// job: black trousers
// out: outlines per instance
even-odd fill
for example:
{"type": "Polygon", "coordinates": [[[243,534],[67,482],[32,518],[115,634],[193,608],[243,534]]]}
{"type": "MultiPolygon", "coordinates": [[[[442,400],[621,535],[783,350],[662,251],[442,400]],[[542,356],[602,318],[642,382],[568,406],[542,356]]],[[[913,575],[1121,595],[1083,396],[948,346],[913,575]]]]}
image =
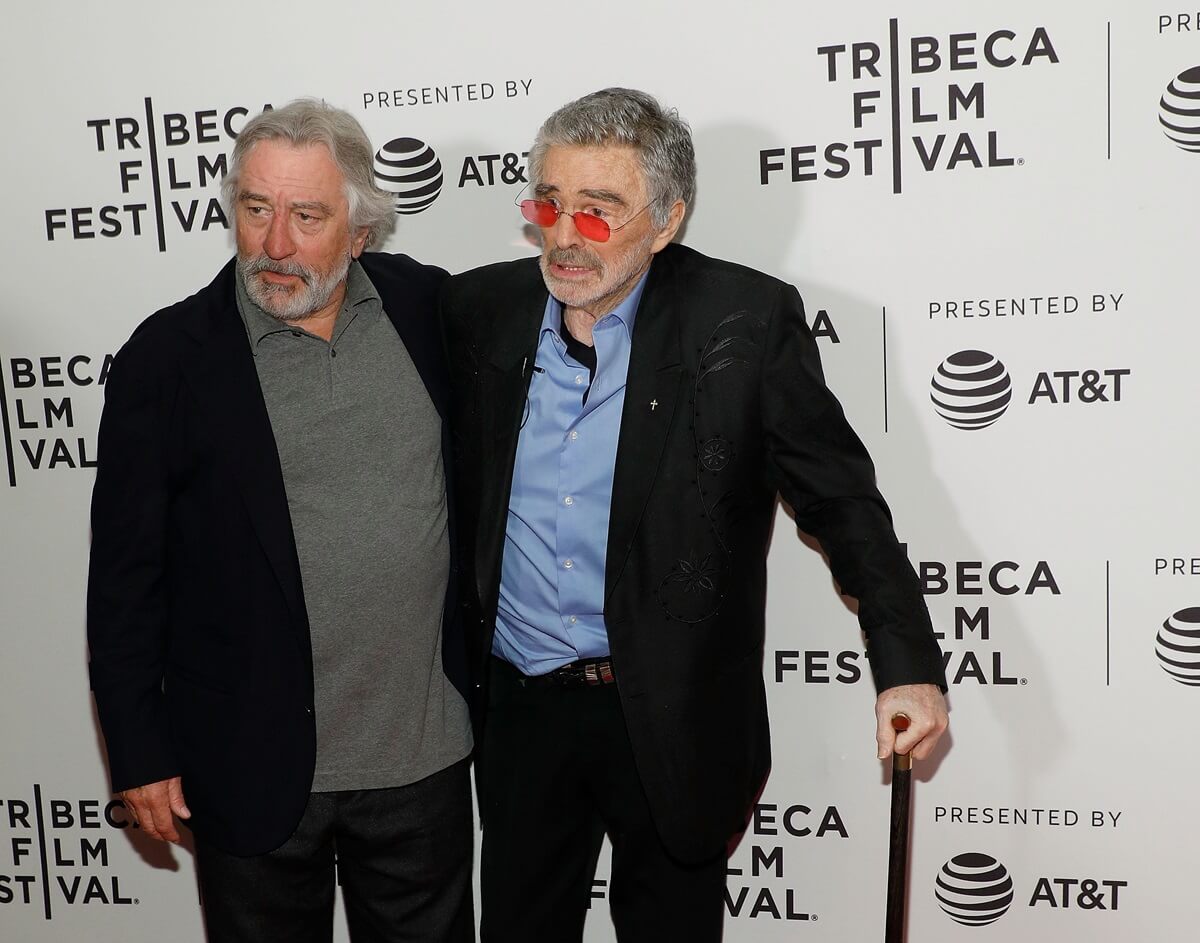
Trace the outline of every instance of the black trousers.
{"type": "Polygon", "coordinates": [[[477,773],[481,778],[482,859],[481,864],[482,943],[576,943],[581,940],[599,852],[606,832],[613,848],[608,904],[620,943],[714,942],[721,941],[727,857],[722,853],[698,865],[680,863],[671,857],[659,840],[637,772],[615,685],[569,688],[522,685],[522,676],[507,663],[492,659],[488,711],[477,773]]]}
{"type": "Polygon", "coordinates": [[[236,857],[196,840],[196,856],[208,943],[329,943],[332,937],[336,869],[342,888],[350,937],[357,943],[472,943],[475,938],[471,880],[474,830],[467,759],[414,784],[390,789],[313,793],[296,831],[283,846],[265,855],[236,857]]]}

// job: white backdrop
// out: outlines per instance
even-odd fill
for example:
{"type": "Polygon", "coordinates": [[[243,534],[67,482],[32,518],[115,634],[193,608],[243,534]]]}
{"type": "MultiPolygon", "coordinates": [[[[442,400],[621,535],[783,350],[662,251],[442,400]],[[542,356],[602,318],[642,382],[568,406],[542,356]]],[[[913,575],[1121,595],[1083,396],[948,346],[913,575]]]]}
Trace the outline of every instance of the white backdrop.
{"type": "MultiPolygon", "coordinates": [[[[916,771],[910,938],[935,943],[983,938],[1069,941],[1194,940],[1196,733],[1200,632],[1200,506],[1195,495],[1196,280],[1200,131],[1163,133],[1164,104],[1200,110],[1200,14],[1128,0],[802,4],[750,0],[706,12],[697,5],[615,0],[602,7],[297,2],[182,6],[119,0],[105,5],[28,4],[7,13],[0,48],[6,138],[0,360],[5,465],[0,465],[0,935],[5,941],[202,939],[191,853],[142,842],[113,809],[87,686],[84,611],[88,502],[106,359],[148,313],[205,285],[233,246],[214,201],[224,156],[247,114],[307,94],[356,113],[378,147],[431,147],[443,166],[443,189],[424,211],[402,216],[388,247],[455,270],[534,252],[511,203],[522,183],[523,154],[542,118],[566,100],[612,83],[644,88],[679,108],[695,130],[700,193],[683,240],[697,249],[775,273],[798,284],[818,334],[829,380],[876,459],[881,483],[924,585],[949,661],[952,731],[947,748],[916,771]],[[937,879],[965,891],[1011,881],[1012,898],[985,927],[962,926],[935,896],[937,879]],[[957,378],[947,414],[1009,394],[1006,409],[985,429],[957,429],[931,403],[931,381],[942,362],[957,378]],[[1164,671],[1163,655],[1183,664],[1186,684],[1164,671]],[[972,377],[995,359],[1007,380],[972,377]]],[[[888,792],[873,750],[872,691],[855,622],[822,565],[781,510],[772,551],[767,660],[776,763],[753,826],[730,863],[727,940],[868,940],[882,937],[888,792]]],[[[611,941],[602,864],[587,940],[611,941]]]]}

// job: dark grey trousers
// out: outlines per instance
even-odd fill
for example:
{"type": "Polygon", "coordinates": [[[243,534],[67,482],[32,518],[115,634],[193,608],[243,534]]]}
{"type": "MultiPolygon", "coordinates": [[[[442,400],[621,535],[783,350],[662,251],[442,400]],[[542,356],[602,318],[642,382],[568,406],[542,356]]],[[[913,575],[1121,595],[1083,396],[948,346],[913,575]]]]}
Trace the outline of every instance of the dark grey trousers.
{"type": "Polygon", "coordinates": [[[196,840],[196,856],[208,943],[329,943],[332,937],[335,879],[341,883],[350,937],[356,943],[471,943],[475,937],[471,880],[474,831],[467,760],[416,783],[393,789],[314,793],[295,832],[283,846],[267,854],[244,858],[231,855],[196,840]]]}

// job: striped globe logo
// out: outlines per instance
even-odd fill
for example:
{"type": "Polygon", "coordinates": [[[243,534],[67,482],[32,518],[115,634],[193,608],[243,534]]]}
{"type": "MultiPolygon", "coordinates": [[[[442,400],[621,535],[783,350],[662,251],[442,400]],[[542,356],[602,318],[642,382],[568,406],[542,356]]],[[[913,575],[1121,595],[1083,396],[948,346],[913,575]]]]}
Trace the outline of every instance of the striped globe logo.
{"type": "Polygon", "coordinates": [[[1161,667],[1179,683],[1200,688],[1200,607],[1189,607],[1179,611],[1163,622],[1156,639],[1156,653],[1161,667]]]}
{"type": "Polygon", "coordinates": [[[1167,138],[1183,149],[1195,153],[1200,153],[1200,65],[1182,72],[1170,82],[1160,101],[1160,123],[1167,138]]]}
{"type": "Polygon", "coordinates": [[[409,137],[401,137],[388,142],[375,153],[374,168],[376,180],[380,188],[395,195],[396,213],[402,215],[411,215],[419,213],[430,207],[440,194],[443,184],[442,165],[433,149],[422,141],[409,137]]]}
{"type": "Polygon", "coordinates": [[[932,379],[931,400],[937,413],[951,425],[960,429],[975,430],[989,427],[1004,414],[1012,398],[1012,381],[1003,363],[987,352],[976,350],[963,350],[948,356],[938,367],[932,379]]]}
{"type": "Polygon", "coordinates": [[[942,866],[936,881],[935,895],[941,909],[954,921],[965,926],[982,926],[993,923],[1007,912],[1013,901],[1013,883],[1004,865],[989,855],[975,852],[957,855],[942,866]]]}

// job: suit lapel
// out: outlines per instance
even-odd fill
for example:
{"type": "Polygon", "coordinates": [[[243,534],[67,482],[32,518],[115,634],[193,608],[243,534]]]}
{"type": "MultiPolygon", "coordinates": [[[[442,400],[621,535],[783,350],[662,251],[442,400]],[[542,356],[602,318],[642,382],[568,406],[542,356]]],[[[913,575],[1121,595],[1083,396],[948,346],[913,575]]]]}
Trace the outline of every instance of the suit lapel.
{"type": "Polygon", "coordinates": [[[522,418],[548,295],[535,259],[520,268],[520,278],[512,293],[497,292],[499,306],[475,315],[488,324],[488,329],[479,331],[482,342],[478,397],[480,449],[484,467],[480,469],[480,509],[475,543],[476,551],[475,570],[480,601],[487,607],[498,586],[516,452],[522,418]]]}
{"type": "Polygon", "coordinates": [[[609,598],[626,563],[660,465],[684,376],[680,356],[679,313],[676,306],[671,261],[671,246],[666,247],[653,262],[635,322],[615,466],[606,560],[605,599],[609,598]]]}
{"type": "Polygon", "coordinates": [[[233,263],[228,264],[209,289],[212,296],[207,309],[208,330],[201,340],[199,355],[184,367],[184,373],[199,402],[207,406],[252,524],[290,608],[307,625],[298,560],[278,452],[244,326],[236,307],[233,263]]]}

